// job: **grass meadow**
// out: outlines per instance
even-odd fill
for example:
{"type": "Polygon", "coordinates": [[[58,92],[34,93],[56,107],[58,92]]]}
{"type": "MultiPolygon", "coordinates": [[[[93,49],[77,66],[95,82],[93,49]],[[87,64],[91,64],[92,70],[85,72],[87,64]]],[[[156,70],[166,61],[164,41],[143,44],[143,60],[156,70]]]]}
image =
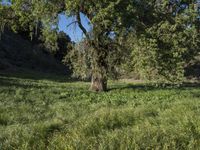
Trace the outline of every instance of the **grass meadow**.
{"type": "Polygon", "coordinates": [[[112,81],[109,82],[109,91],[102,93],[96,93],[88,91],[89,83],[71,81],[62,77],[52,77],[48,76],[44,77],[33,74],[31,75],[0,75],[0,150],[134,150],[158,149],[173,150],[178,149],[180,150],[189,149],[193,150],[200,149],[200,88],[194,85],[190,85],[179,87],[173,87],[157,88],[147,84],[135,83],[128,83],[112,81]]]}

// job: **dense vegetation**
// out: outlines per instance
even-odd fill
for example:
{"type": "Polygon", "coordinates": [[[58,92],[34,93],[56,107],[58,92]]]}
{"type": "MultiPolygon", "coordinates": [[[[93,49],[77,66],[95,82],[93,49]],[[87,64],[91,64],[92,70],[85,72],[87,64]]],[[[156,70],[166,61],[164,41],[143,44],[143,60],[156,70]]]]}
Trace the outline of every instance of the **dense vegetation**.
{"type": "MultiPolygon", "coordinates": [[[[138,72],[140,78],[144,78],[160,80],[163,82],[180,83],[184,80],[184,70],[199,52],[200,39],[199,36],[199,24],[200,6],[198,1],[194,0],[151,0],[147,1],[143,0],[105,0],[101,1],[81,0],[61,0],[57,1],[53,0],[43,1],[37,0],[33,1],[19,0],[10,1],[10,4],[5,5],[5,0],[2,0],[0,7],[0,26],[2,31],[6,26],[15,31],[24,31],[28,33],[32,39],[40,37],[45,45],[47,49],[54,52],[59,49],[58,34],[58,29],[59,15],[61,14],[74,18],[74,22],[65,25],[67,26],[75,24],[81,29],[85,37],[80,43],[84,43],[85,47],[81,47],[73,46],[69,48],[69,52],[70,57],[66,56],[68,65],[70,64],[73,72],[76,76],[90,78],[91,80],[91,90],[96,91],[106,91],[107,87],[107,80],[115,75],[128,70],[138,72]],[[87,30],[82,21],[81,15],[85,16],[88,20],[91,29],[87,30]]],[[[62,56],[69,54],[61,51],[59,59],[65,58],[62,56]]],[[[62,48],[68,49],[68,47],[60,46],[62,48]]]]}
{"type": "Polygon", "coordinates": [[[194,71],[198,73],[197,79],[199,79],[200,30],[200,2],[196,0],[44,0],[0,0],[0,150],[46,150],[104,149],[112,150],[141,149],[164,149],[169,150],[200,149],[200,95],[199,82],[193,78],[188,80],[188,76],[194,77],[194,71]],[[84,38],[77,43],[73,42],[67,34],[59,31],[59,18],[61,14],[75,21],[65,24],[67,28],[73,24],[83,31],[84,38]],[[90,27],[88,31],[84,24],[81,17],[87,18],[90,27]],[[132,79],[137,77],[140,82],[132,79]],[[127,80],[128,75],[132,80],[127,80]],[[120,78],[125,80],[115,81],[120,78]],[[91,80],[91,85],[86,81],[91,80]],[[62,64],[68,65],[68,69],[62,64]],[[81,82],[82,78],[86,82],[81,82]],[[70,73],[73,73],[73,79],[70,73]],[[63,76],[67,72],[67,76],[63,76]],[[190,66],[193,68],[193,73],[190,66]]]}
{"type": "Polygon", "coordinates": [[[85,82],[77,82],[69,81],[64,77],[58,77],[44,76],[35,74],[29,75],[14,75],[0,75],[0,145],[2,150],[13,149],[39,149],[50,149],[54,150],[69,149],[158,149],[167,149],[171,150],[176,149],[198,149],[200,146],[200,131],[199,127],[200,123],[200,103],[199,98],[200,88],[189,85],[178,88],[157,88],[141,84],[130,84],[122,82],[110,82],[109,92],[105,93],[95,93],[85,90],[90,85],[85,82]]]}

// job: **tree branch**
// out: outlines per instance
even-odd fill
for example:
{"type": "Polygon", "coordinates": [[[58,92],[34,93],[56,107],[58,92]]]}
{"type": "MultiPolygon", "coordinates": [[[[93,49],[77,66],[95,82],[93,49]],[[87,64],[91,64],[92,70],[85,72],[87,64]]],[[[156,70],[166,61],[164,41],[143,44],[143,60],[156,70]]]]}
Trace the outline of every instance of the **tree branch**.
{"type": "Polygon", "coordinates": [[[90,37],[87,31],[83,25],[82,26],[80,14],[80,10],[79,8],[76,14],[76,17],[79,28],[81,29],[88,40],[90,40],[90,37]]]}
{"type": "Polygon", "coordinates": [[[67,25],[67,27],[68,27],[75,23],[78,23],[78,21],[73,21],[73,22],[67,25]]]}

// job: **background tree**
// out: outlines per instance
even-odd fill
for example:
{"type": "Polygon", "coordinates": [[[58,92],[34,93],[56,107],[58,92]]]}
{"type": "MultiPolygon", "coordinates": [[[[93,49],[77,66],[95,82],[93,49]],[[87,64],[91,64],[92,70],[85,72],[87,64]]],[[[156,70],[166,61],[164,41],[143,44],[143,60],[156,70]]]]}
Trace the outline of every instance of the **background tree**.
{"type": "Polygon", "coordinates": [[[195,6],[195,1],[161,1],[152,6],[154,13],[154,18],[150,22],[146,22],[146,26],[143,33],[138,36],[133,35],[129,37],[129,42],[132,48],[132,69],[139,73],[142,78],[149,79],[154,79],[172,83],[179,83],[183,81],[184,77],[184,69],[193,58],[198,54],[199,50],[199,38],[198,25],[199,23],[197,18],[198,16],[197,10],[195,6]]]}
{"type": "Polygon", "coordinates": [[[58,28],[57,26],[58,22],[58,18],[59,12],[62,12],[64,5],[65,7],[64,1],[59,1],[59,3],[58,3],[54,1],[48,1],[44,2],[40,1],[33,1],[15,0],[9,2],[9,3],[4,0],[3,0],[1,6],[0,4],[1,10],[0,8],[1,13],[0,17],[1,21],[1,25],[2,31],[5,24],[7,28],[7,29],[11,29],[15,32],[20,35],[24,38],[31,41],[31,42],[34,46],[35,44],[39,45],[44,49],[46,49],[55,55],[55,56],[60,62],[64,55],[64,51],[67,51],[67,47],[70,47],[69,44],[71,41],[70,37],[64,33],[60,32],[58,32],[58,28]]]}

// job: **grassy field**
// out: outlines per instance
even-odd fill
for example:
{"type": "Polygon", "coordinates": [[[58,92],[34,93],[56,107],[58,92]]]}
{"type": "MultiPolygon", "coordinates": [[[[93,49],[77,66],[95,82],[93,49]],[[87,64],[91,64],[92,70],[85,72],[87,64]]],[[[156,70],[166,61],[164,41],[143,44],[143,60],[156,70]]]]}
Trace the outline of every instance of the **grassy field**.
{"type": "Polygon", "coordinates": [[[105,93],[94,93],[88,91],[89,83],[81,82],[70,82],[62,77],[45,77],[34,75],[23,76],[19,75],[11,76],[0,75],[0,149],[3,150],[49,150],[58,150],[89,149],[94,150],[99,149],[103,150],[150,149],[170,149],[168,150],[178,149],[182,150],[187,149],[200,149],[200,88],[191,86],[176,88],[157,88],[140,84],[131,84],[119,82],[110,82],[109,85],[110,90],[105,93]]]}

